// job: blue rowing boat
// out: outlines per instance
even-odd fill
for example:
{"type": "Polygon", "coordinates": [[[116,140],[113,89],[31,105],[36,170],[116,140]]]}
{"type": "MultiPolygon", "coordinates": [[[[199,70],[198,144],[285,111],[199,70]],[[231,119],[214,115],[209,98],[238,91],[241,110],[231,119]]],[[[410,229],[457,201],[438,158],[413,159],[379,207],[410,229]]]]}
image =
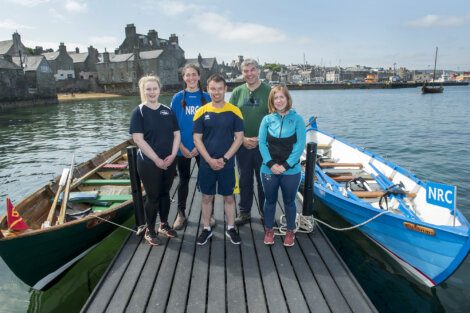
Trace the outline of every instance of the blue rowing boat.
{"type": "Polygon", "coordinates": [[[430,287],[436,286],[446,280],[461,264],[469,252],[470,246],[470,224],[462,213],[458,210],[430,203],[428,195],[430,183],[422,181],[405,169],[388,161],[373,153],[337,137],[318,130],[314,120],[307,130],[307,142],[317,142],[317,161],[315,171],[316,178],[314,186],[314,194],[321,201],[350,223],[354,225],[371,221],[358,228],[381,247],[420,282],[430,287]]]}

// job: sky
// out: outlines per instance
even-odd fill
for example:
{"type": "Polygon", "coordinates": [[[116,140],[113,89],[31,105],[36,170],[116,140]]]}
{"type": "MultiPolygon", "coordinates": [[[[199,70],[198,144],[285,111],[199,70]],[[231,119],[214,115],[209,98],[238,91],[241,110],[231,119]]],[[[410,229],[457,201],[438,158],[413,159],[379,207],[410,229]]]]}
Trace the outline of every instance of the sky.
{"type": "Polygon", "coordinates": [[[358,65],[389,68],[433,69],[435,47],[439,46],[438,69],[470,71],[470,0],[395,0],[391,1],[373,0],[250,0],[197,0],[193,1],[175,0],[135,0],[131,1],[93,0],[0,0],[0,40],[10,40],[13,32],[18,31],[25,45],[31,47],[40,46],[57,50],[60,42],[64,42],[70,52],[78,46],[82,52],[91,45],[101,51],[114,51],[125,38],[125,25],[133,23],[140,34],[147,34],[150,29],[156,29],[160,38],[168,39],[171,34],[176,34],[187,58],[195,58],[199,53],[204,57],[216,57],[218,62],[230,62],[240,55],[257,59],[261,64],[268,63],[295,64],[307,63],[312,65],[348,67],[358,65]]]}

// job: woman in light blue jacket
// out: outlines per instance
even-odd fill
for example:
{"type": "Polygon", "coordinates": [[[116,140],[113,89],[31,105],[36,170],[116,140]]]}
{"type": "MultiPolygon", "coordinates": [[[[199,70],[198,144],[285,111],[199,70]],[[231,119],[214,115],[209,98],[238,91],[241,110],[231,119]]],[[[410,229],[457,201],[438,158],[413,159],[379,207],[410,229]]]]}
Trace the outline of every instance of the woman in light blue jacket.
{"type": "Polygon", "coordinates": [[[295,199],[301,178],[300,157],[304,149],[306,138],[306,128],[302,117],[292,109],[292,99],[287,87],[281,85],[273,88],[270,93],[268,101],[268,106],[270,114],[264,117],[261,123],[259,131],[259,147],[263,160],[261,171],[261,176],[263,187],[265,193],[264,216],[265,232],[264,243],[268,245],[274,244],[274,235],[273,226],[279,187],[282,192],[287,224],[287,231],[284,240],[284,246],[293,246],[295,242],[295,233],[294,235],[296,212],[295,199]]]}

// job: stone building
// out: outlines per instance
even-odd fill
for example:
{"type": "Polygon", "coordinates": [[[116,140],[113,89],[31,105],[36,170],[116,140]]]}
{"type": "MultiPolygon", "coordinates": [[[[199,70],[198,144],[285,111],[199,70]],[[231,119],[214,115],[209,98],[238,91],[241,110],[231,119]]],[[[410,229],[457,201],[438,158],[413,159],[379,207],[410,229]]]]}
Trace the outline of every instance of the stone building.
{"type": "Polygon", "coordinates": [[[179,79],[178,75],[179,61],[171,51],[166,49],[161,50],[139,51],[137,48],[134,53],[116,54],[111,54],[105,51],[102,55],[102,61],[96,64],[98,74],[99,82],[108,92],[112,91],[116,92],[131,93],[138,90],[137,84],[139,79],[144,75],[151,74],[155,74],[159,76],[164,87],[170,87],[179,86],[179,79]]]}
{"type": "Polygon", "coordinates": [[[201,74],[200,76],[200,80],[203,86],[207,85],[206,84],[207,79],[212,75],[218,73],[220,73],[221,70],[217,62],[216,58],[203,58],[200,53],[199,53],[197,58],[187,59],[186,60],[185,65],[188,64],[194,64],[198,66],[200,70],[201,74]]]}
{"type": "Polygon", "coordinates": [[[12,57],[26,55],[30,54],[29,53],[26,48],[21,41],[21,37],[16,31],[12,36],[11,40],[0,41],[0,56],[4,55],[8,55],[12,57]]]}
{"type": "Polygon", "coordinates": [[[87,52],[80,52],[79,48],[76,48],[74,52],[68,52],[69,56],[72,58],[73,62],[74,70],[74,74],[76,79],[86,80],[91,79],[97,79],[98,77],[96,66],[97,63],[100,62],[99,54],[98,50],[91,46],[87,48],[87,52]]]}
{"type": "Polygon", "coordinates": [[[54,74],[56,81],[62,80],[73,79],[75,78],[75,73],[73,60],[68,53],[65,46],[62,41],[59,46],[59,51],[43,53],[43,55],[49,63],[52,70],[54,74]]]}
{"type": "Polygon", "coordinates": [[[150,30],[147,35],[137,34],[134,24],[128,24],[125,29],[125,38],[121,45],[115,51],[115,53],[104,52],[100,62],[96,64],[99,83],[107,92],[134,93],[138,90],[137,85],[138,81],[143,75],[150,74],[154,74],[159,76],[164,87],[175,88],[180,88],[178,69],[185,65],[184,51],[179,45],[178,37],[173,33],[168,40],[160,38],[155,30],[150,30]]]}
{"type": "Polygon", "coordinates": [[[13,60],[14,63],[19,66],[23,66],[24,76],[25,74],[25,80],[28,87],[28,91],[30,94],[37,95],[44,97],[55,96],[56,92],[55,85],[55,79],[51,68],[44,56],[40,55],[41,56],[25,56],[20,59],[20,57],[14,57],[13,60]]]}
{"type": "Polygon", "coordinates": [[[179,65],[182,65],[184,62],[184,51],[179,45],[179,41],[178,37],[174,34],[170,35],[169,39],[158,38],[158,33],[154,30],[149,30],[147,35],[138,34],[136,31],[136,27],[132,24],[128,24],[125,29],[125,38],[119,48],[115,50],[115,54],[119,54],[134,53],[134,49],[138,48],[141,52],[145,51],[160,50],[168,50],[172,52],[177,60],[179,60],[179,65]]]}
{"type": "Polygon", "coordinates": [[[24,98],[28,96],[28,89],[23,71],[21,67],[12,62],[12,58],[9,54],[5,54],[0,57],[0,101],[6,101],[24,98]]]}

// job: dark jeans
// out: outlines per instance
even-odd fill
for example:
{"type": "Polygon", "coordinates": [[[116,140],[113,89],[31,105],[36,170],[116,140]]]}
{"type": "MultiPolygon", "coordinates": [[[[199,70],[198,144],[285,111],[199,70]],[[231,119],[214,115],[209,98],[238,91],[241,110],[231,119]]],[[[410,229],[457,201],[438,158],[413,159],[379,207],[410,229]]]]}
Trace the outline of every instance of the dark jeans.
{"type": "MultiPolygon", "coordinates": [[[[187,158],[183,156],[177,156],[177,160],[176,160],[179,178],[178,193],[178,202],[177,207],[179,212],[180,212],[185,216],[186,205],[188,194],[188,188],[189,182],[191,175],[191,164],[192,158],[187,158]]],[[[195,156],[197,166],[199,166],[199,162],[200,156],[195,156]]]]}
{"type": "Polygon", "coordinates": [[[288,230],[294,230],[295,228],[296,209],[295,200],[297,192],[301,179],[301,175],[299,172],[298,174],[286,175],[262,174],[262,182],[266,197],[266,201],[264,207],[264,219],[265,227],[269,228],[273,228],[277,200],[278,198],[278,190],[281,188],[283,199],[288,230]]]}
{"type": "Polygon", "coordinates": [[[146,198],[144,208],[147,226],[151,235],[156,237],[155,226],[157,215],[159,213],[161,223],[167,223],[170,206],[170,198],[169,191],[172,185],[174,179],[176,167],[176,161],[166,170],[159,169],[153,162],[143,160],[139,157],[137,157],[137,165],[138,173],[144,186],[146,194],[146,198]]]}
{"type": "Polygon", "coordinates": [[[260,208],[263,208],[264,204],[265,198],[260,176],[260,170],[262,163],[262,158],[258,148],[251,149],[247,149],[242,145],[237,152],[237,161],[239,173],[240,200],[239,205],[240,212],[250,213],[253,202],[254,188],[254,181],[253,176],[255,176],[257,181],[257,189],[260,208]]]}

